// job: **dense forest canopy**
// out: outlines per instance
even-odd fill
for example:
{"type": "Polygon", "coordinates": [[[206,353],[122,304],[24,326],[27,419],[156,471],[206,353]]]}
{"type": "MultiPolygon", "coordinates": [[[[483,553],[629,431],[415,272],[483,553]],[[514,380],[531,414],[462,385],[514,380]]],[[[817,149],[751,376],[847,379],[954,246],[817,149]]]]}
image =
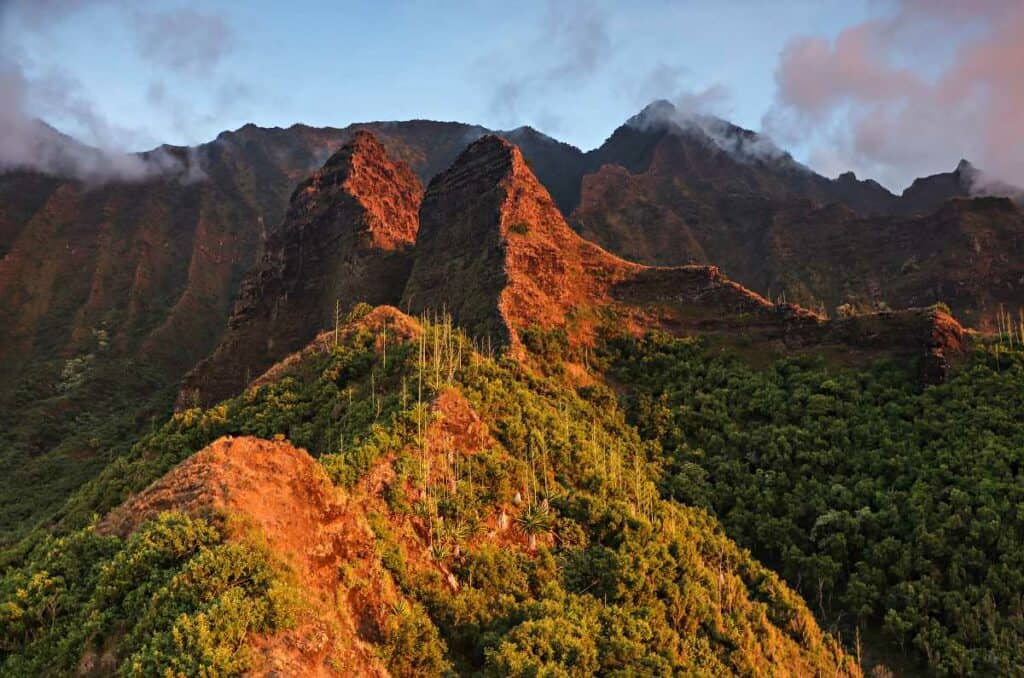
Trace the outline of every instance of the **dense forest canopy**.
{"type": "Polygon", "coordinates": [[[887,639],[939,675],[1010,675],[1021,670],[1024,632],[1024,483],[1024,354],[1019,350],[980,347],[946,384],[921,389],[910,366],[885,361],[868,370],[828,367],[821,358],[789,358],[757,370],[736,357],[715,351],[704,341],[651,336],[642,341],[624,340],[613,344],[607,357],[615,378],[633,389],[624,401],[643,439],[660,441],[666,470],[660,484],[663,495],[716,514],[729,534],[801,591],[818,616],[844,627],[879,626],[887,639]]]}

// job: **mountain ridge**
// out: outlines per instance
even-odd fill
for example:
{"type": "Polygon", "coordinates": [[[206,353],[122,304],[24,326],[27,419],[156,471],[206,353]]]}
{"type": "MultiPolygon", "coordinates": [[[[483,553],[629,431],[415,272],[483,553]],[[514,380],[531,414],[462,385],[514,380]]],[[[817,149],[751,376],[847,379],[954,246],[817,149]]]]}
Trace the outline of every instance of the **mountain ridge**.
{"type": "Polygon", "coordinates": [[[299,184],[293,192],[288,212],[266,241],[261,259],[245,278],[223,340],[210,357],[202,361],[185,376],[178,400],[180,405],[193,400],[212,403],[233,394],[279,359],[297,350],[358,303],[396,304],[412,266],[411,251],[419,226],[417,214],[422,196],[422,185],[403,161],[393,162],[373,135],[361,129],[308,179],[299,184]]]}
{"type": "MultiPolygon", "coordinates": [[[[249,125],[224,134],[195,153],[177,150],[187,162],[202,161],[203,181],[159,181],[91,186],[30,172],[0,174],[0,398],[12,453],[7,475],[13,487],[43,476],[40,492],[63,475],[31,471],[32,467],[102,466],[104,452],[72,426],[56,428],[45,424],[57,417],[84,416],[104,402],[123,428],[137,429],[173,403],[182,376],[220,344],[242,282],[272,231],[282,222],[293,189],[353,135],[360,125],[326,130],[300,125],[276,130],[249,125]],[[119,407],[110,394],[122,392],[131,406],[119,407]]],[[[786,298],[829,313],[849,301],[832,257],[817,266],[812,257],[790,264],[808,238],[781,230],[778,244],[764,227],[765,212],[765,198],[752,195],[731,203],[725,215],[746,225],[734,230],[740,249],[719,233],[714,244],[705,235],[716,227],[717,204],[700,205],[692,215],[653,194],[619,207],[608,199],[625,182],[645,181],[644,146],[606,144],[609,158],[625,167],[585,176],[584,192],[606,180],[612,193],[602,190],[569,219],[570,225],[611,252],[647,264],[708,264],[766,297],[786,298]],[[596,206],[613,228],[604,228],[585,211],[596,206]],[[690,215],[704,220],[704,234],[684,226],[690,215]],[[764,254],[775,250],[782,252],[769,260],[764,254]]],[[[979,328],[990,328],[1001,303],[1013,309],[1019,288],[1012,222],[974,205],[959,217],[970,229],[950,229],[947,239],[973,254],[975,239],[983,249],[950,279],[940,257],[914,271],[913,253],[898,249],[899,262],[885,264],[885,276],[867,276],[850,305],[860,312],[892,306],[932,304],[957,289],[966,291],[952,299],[953,312],[979,328]],[[984,297],[973,292],[972,266],[992,268],[976,285],[996,284],[984,297]],[[886,297],[888,286],[905,291],[886,297]]],[[[405,161],[424,182],[447,167],[482,128],[459,123],[417,122],[370,125],[391,158],[405,161]]],[[[587,172],[576,149],[520,129],[523,156],[564,214],[580,187],[575,178],[587,172]]],[[[912,223],[895,222],[891,228],[903,247],[913,247],[912,223]]],[[[863,258],[844,256],[840,261],[869,262],[875,247],[893,249],[872,241],[863,258]]],[[[794,212],[798,220],[811,220],[817,208],[812,203],[794,212]]],[[[686,150],[674,137],[660,153],[664,156],[686,150]]],[[[862,223],[844,215],[840,223],[862,223]]],[[[855,236],[866,229],[848,227],[855,236]]],[[[730,166],[727,155],[716,160],[730,166]]]]}

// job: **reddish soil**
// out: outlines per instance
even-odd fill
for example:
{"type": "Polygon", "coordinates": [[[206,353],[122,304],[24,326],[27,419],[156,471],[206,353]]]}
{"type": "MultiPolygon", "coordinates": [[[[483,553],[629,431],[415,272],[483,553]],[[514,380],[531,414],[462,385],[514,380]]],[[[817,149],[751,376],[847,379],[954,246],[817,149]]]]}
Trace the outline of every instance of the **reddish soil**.
{"type": "MultiPolygon", "coordinates": [[[[318,463],[305,452],[283,442],[273,442],[250,437],[232,438],[219,439],[172,470],[166,476],[110,514],[98,529],[123,536],[160,512],[172,509],[200,515],[214,510],[226,513],[237,537],[261,541],[292,570],[309,607],[296,628],[254,641],[258,675],[387,675],[377,655],[360,631],[367,623],[359,616],[365,604],[357,607],[343,604],[352,590],[347,584],[359,577],[371,582],[380,606],[397,599],[397,592],[374,556],[374,536],[367,523],[362,503],[334,487],[318,463]]],[[[367,597],[368,587],[362,587],[359,595],[367,597]]]]}

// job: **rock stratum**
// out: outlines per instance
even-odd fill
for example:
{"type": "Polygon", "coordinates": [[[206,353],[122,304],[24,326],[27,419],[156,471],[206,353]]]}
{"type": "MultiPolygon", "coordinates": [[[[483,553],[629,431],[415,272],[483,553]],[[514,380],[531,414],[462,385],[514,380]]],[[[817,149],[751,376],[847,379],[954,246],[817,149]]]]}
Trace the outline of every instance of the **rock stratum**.
{"type": "Polygon", "coordinates": [[[412,265],[411,250],[418,228],[418,210],[422,194],[420,182],[404,162],[393,162],[373,135],[361,130],[317,171],[295,189],[287,215],[267,240],[259,263],[247,274],[223,339],[216,351],[186,375],[179,402],[214,402],[234,394],[278,360],[307,344],[321,330],[331,326],[356,303],[395,304],[400,297],[412,265]]]}
{"type": "Polygon", "coordinates": [[[963,329],[948,315],[928,309],[867,315],[835,322],[791,304],[777,305],[727,278],[714,266],[653,267],[627,262],[574,234],[515,146],[494,135],[475,141],[448,170],[431,182],[423,201],[414,267],[401,304],[417,313],[447,310],[468,332],[517,346],[522,330],[564,328],[572,344],[590,344],[599,332],[662,329],[678,334],[705,333],[735,337],[741,334],[795,349],[836,345],[849,349],[932,355],[936,360],[965,351],[963,329]]]}

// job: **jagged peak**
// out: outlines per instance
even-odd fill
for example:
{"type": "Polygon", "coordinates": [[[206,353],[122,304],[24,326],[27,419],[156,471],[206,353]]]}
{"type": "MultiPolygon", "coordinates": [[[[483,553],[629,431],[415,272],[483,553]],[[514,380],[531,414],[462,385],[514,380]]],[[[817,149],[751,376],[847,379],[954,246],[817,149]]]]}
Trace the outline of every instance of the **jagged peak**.
{"type": "Polygon", "coordinates": [[[788,169],[805,172],[810,170],[794,160],[791,155],[778,147],[769,137],[711,114],[690,110],[681,109],[668,101],[662,99],[654,101],[637,114],[628,119],[624,126],[642,132],[668,135],[693,139],[710,148],[727,154],[740,162],[749,163],[770,161],[788,169]]]}
{"type": "Polygon", "coordinates": [[[552,142],[560,143],[552,137],[544,133],[529,125],[523,125],[502,133],[502,135],[513,140],[517,138],[530,137],[552,142]]]}
{"type": "Polygon", "coordinates": [[[632,116],[626,121],[626,125],[639,128],[643,128],[658,124],[664,125],[680,114],[675,105],[664,99],[658,99],[645,106],[640,112],[632,116]]]}
{"type": "Polygon", "coordinates": [[[349,141],[341,146],[323,165],[323,169],[334,168],[350,168],[353,163],[353,159],[359,156],[365,156],[384,161],[390,161],[387,151],[373,133],[360,129],[355,132],[349,141]]]}
{"type": "Polygon", "coordinates": [[[518,147],[514,144],[501,136],[496,134],[486,134],[472,142],[462,154],[456,160],[452,167],[458,166],[461,160],[467,156],[500,155],[511,158],[513,154],[518,152],[518,147]]]}
{"type": "Polygon", "coordinates": [[[486,134],[475,140],[460,154],[449,168],[435,177],[428,186],[426,201],[436,194],[462,188],[470,182],[497,185],[502,182],[514,178],[533,183],[543,190],[522,156],[518,146],[497,134],[486,134]]]}
{"type": "MultiPolygon", "coordinates": [[[[386,222],[394,221],[394,203],[407,204],[413,211],[417,210],[422,194],[422,186],[415,174],[404,162],[392,159],[385,148],[373,133],[365,130],[357,130],[348,141],[331,156],[322,167],[297,186],[292,197],[293,203],[316,195],[324,190],[340,186],[362,202],[366,208],[386,222]],[[391,195],[392,199],[381,201],[381,195],[391,195]]],[[[404,229],[410,238],[416,231],[411,225],[404,229]]],[[[403,217],[402,222],[410,221],[403,217]]]]}

